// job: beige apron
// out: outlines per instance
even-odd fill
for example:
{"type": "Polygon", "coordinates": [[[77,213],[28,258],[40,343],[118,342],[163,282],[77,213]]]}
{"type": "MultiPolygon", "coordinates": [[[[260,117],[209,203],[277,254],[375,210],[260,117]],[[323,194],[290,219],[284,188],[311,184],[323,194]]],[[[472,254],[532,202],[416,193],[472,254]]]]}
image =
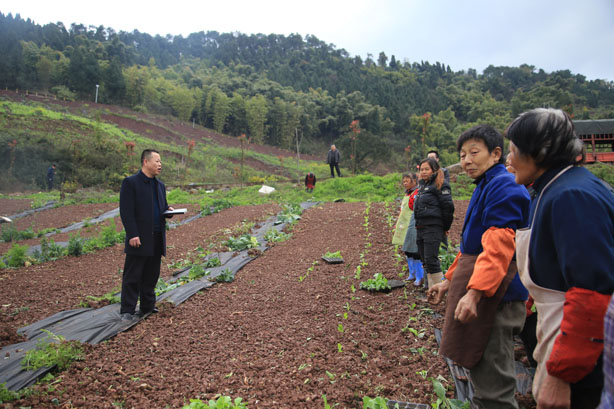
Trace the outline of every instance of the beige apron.
{"type": "Polygon", "coordinates": [[[403,246],[405,237],[410,221],[413,212],[409,207],[409,195],[405,195],[402,201],[401,206],[400,213],[396,225],[394,233],[392,240],[392,244],[400,245],[403,246]]]}
{"type": "MultiPolygon", "coordinates": [[[[560,332],[560,326],[563,316],[563,305],[565,301],[565,292],[540,287],[531,280],[529,269],[529,251],[532,225],[534,221],[534,217],[532,223],[528,228],[516,230],[516,254],[520,279],[534,300],[537,311],[537,325],[536,329],[537,343],[533,356],[538,364],[532,385],[533,394],[536,400],[538,395],[541,384],[547,374],[546,364],[551,352],[556,338],[560,332]]],[[[535,209],[535,213],[539,206],[542,195],[556,179],[572,167],[570,165],[557,174],[544,188],[540,194],[535,209]]]]}

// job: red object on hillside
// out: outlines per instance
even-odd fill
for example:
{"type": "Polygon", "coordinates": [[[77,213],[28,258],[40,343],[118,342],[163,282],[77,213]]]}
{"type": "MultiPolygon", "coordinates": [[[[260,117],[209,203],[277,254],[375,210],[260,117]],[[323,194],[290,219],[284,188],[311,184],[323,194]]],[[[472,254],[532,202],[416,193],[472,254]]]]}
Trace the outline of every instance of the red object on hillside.
{"type": "Polygon", "coordinates": [[[579,120],[573,121],[577,135],[584,143],[586,147],[586,163],[603,162],[614,163],[614,119],[604,119],[602,120],[579,120]]]}

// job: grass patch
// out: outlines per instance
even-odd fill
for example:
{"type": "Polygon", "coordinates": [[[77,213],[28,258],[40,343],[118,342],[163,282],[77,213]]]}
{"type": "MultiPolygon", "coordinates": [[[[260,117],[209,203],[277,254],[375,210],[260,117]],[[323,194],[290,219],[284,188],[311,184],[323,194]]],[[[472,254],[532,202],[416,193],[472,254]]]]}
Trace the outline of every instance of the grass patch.
{"type": "Polygon", "coordinates": [[[84,359],[84,353],[81,344],[76,341],[66,341],[63,336],[55,335],[49,331],[42,329],[47,334],[46,338],[38,342],[36,348],[27,352],[21,363],[22,367],[26,370],[35,370],[45,367],[56,367],[57,371],[62,371],[68,368],[73,361],[84,359]]]}

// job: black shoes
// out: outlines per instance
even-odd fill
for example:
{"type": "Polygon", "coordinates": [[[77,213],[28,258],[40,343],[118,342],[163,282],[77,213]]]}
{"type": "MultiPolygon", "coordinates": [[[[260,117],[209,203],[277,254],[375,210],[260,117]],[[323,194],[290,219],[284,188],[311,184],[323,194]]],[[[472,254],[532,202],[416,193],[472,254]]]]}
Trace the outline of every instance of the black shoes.
{"type": "Polygon", "coordinates": [[[120,316],[122,321],[132,321],[136,319],[141,318],[151,313],[157,313],[159,312],[158,308],[154,307],[152,310],[144,312],[140,310],[135,313],[136,314],[126,313],[121,313],[120,316]]]}
{"type": "Polygon", "coordinates": [[[144,312],[141,310],[140,310],[135,314],[139,317],[143,317],[151,313],[158,313],[159,311],[157,307],[154,307],[152,310],[144,312]]]}

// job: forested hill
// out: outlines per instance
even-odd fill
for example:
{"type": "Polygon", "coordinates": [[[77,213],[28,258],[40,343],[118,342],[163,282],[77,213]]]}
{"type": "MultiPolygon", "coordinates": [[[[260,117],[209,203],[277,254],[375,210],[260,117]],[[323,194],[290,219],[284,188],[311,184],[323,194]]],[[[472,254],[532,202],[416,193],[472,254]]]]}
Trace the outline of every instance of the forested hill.
{"type": "Polygon", "coordinates": [[[121,105],[140,111],[173,115],[234,136],[245,134],[256,142],[291,148],[296,136],[303,136],[303,147],[310,152],[319,152],[332,142],[336,143],[349,161],[352,153],[359,169],[372,168],[380,162],[399,169],[423,156],[428,148],[439,148],[444,164],[456,162],[455,141],[460,132],[477,123],[487,122],[502,130],[519,112],[539,106],[561,107],[578,119],[614,118],[614,85],[613,81],[587,80],[583,75],[565,70],[548,73],[533,66],[505,67],[490,66],[481,73],[472,70],[455,72],[443,63],[401,61],[383,51],[364,60],[313,36],[200,32],[186,36],[153,36],[138,32],[117,32],[110,28],[72,24],[68,29],[61,23],[41,26],[28,19],[0,13],[0,88],[53,93],[60,98],[94,100],[98,83],[98,102],[121,105]],[[350,123],[357,124],[352,132],[350,123]]]}

